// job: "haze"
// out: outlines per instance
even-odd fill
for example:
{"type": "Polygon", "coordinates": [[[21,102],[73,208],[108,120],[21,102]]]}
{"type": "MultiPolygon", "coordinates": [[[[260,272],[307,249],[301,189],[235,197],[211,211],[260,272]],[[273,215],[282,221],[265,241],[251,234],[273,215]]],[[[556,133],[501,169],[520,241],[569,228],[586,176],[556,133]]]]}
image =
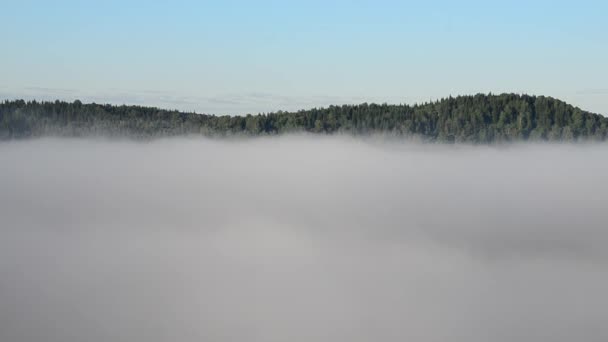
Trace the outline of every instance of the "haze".
{"type": "Polygon", "coordinates": [[[454,341],[606,341],[608,337],[608,274],[606,184],[608,145],[520,145],[489,147],[424,145],[380,139],[356,140],[347,138],[294,136],[234,141],[179,139],[140,143],[121,141],[48,139],[0,144],[0,218],[0,340],[13,342],[128,341],[454,341]]]}

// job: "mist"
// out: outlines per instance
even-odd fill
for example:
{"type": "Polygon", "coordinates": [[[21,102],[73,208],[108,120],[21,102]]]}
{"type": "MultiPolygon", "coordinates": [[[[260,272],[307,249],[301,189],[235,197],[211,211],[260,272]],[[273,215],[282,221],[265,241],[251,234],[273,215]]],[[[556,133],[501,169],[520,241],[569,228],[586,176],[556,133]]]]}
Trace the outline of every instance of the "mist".
{"type": "Polygon", "coordinates": [[[0,341],[22,342],[121,341],[264,341],[468,341],[608,341],[608,205],[608,144],[531,144],[494,146],[428,145],[384,139],[355,139],[343,137],[288,136],[237,140],[173,139],[139,142],[84,139],[45,139],[0,143],[0,341]]]}

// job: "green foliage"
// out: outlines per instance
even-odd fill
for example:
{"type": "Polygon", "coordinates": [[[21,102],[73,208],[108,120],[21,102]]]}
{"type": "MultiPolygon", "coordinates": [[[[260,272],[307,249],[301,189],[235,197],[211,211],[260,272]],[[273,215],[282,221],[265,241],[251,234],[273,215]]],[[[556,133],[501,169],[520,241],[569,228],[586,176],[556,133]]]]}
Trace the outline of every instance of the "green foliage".
{"type": "Polygon", "coordinates": [[[0,139],[9,139],[44,136],[123,136],[135,138],[147,138],[183,135],[226,136],[239,135],[255,136],[299,132],[322,133],[328,134],[339,133],[356,135],[381,134],[418,138],[427,141],[451,143],[455,142],[488,143],[525,140],[552,141],[605,140],[608,133],[608,118],[580,110],[554,98],[512,94],[492,95],[451,97],[434,102],[411,106],[407,105],[368,104],[335,106],[298,111],[241,116],[220,116],[178,112],[139,106],[118,106],[61,102],[7,101],[0,103],[0,139]]]}

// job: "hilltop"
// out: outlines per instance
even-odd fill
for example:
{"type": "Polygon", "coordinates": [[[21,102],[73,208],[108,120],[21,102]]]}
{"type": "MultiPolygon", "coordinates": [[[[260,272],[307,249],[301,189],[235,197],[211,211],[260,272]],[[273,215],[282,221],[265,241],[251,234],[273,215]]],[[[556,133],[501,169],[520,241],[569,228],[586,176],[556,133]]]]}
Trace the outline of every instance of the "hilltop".
{"type": "Polygon", "coordinates": [[[412,137],[431,142],[455,142],[488,143],[512,141],[577,141],[584,140],[605,141],[608,135],[608,118],[582,110],[557,99],[549,97],[512,94],[491,95],[480,94],[471,96],[451,97],[428,103],[413,105],[367,104],[334,106],[291,112],[280,112],[241,116],[221,116],[173,111],[151,107],[99,104],[84,104],[79,101],[69,103],[60,101],[46,102],[15,100],[0,103],[0,140],[50,136],[121,136],[133,138],[149,138],[186,135],[221,136],[243,135],[248,136],[271,135],[299,132],[326,134],[338,133],[356,135],[383,134],[405,137],[412,137]]]}

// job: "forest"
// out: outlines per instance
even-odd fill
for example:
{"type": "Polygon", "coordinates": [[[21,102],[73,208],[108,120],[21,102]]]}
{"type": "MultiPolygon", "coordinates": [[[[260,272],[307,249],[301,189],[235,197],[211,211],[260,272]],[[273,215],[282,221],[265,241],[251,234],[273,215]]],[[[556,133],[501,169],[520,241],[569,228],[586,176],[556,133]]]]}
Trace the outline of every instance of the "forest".
{"type": "Polygon", "coordinates": [[[17,100],[0,102],[0,140],[4,140],[51,136],[62,137],[102,136],[107,137],[125,137],[137,139],[190,135],[199,135],[211,137],[275,135],[289,133],[297,133],[367,135],[379,134],[417,139],[422,141],[448,143],[462,142],[479,144],[519,141],[605,141],[608,134],[608,117],[588,112],[551,97],[513,94],[478,94],[471,96],[450,97],[428,103],[409,105],[367,104],[333,106],[290,112],[282,111],[240,116],[221,116],[138,106],[99,104],[84,104],[80,101],[68,102],[59,101],[47,102],[17,100]]]}

